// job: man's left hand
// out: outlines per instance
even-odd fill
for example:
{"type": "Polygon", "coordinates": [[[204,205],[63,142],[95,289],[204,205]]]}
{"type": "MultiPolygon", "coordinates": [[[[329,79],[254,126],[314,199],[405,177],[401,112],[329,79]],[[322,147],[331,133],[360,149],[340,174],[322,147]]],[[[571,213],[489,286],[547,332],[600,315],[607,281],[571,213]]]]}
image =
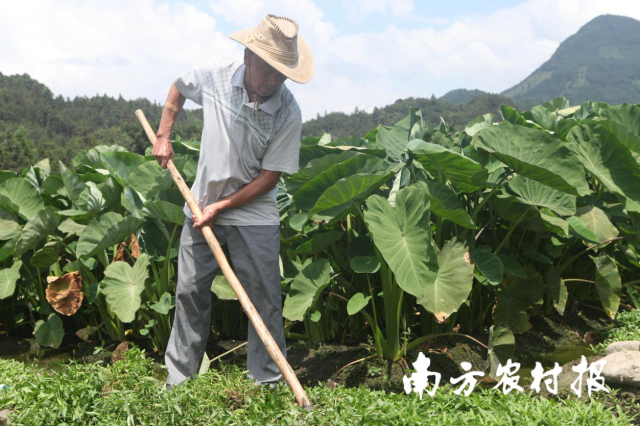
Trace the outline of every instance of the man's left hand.
{"type": "Polygon", "coordinates": [[[215,221],[220,211],[220,209],[216,202],[205,207],[203,211],[203,215],[200,221],[194,214],[192,217],[193,223],[194,221],[193,227],[198,230],[198,232],[202,233],[201,228],[206,225],[209,225],[213,229],[215,225],[215,221]]]}

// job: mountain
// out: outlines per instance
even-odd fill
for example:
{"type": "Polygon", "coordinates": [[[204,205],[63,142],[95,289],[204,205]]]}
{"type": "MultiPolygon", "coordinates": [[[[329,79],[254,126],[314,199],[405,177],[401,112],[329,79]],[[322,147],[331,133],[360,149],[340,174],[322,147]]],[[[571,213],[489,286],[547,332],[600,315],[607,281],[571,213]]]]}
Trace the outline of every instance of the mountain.
{"type": "MultiPolygon", "coordinates": [[[[163,107],[144,99],[127,101],[120,97],[116,99],[108,96],[78,97],[71,100],[59,96],[55,97],[47,86],[40,83],[26,74],[7,76],[0,73],[0,170],[19,170],[44,158],[49,158],[53,167],[57,169],[58,160],[62,160],[68,167],[75,155],[79,150],[102,144],[118,144],[134,152],[142,153],[150,145],[134,114],[136,109],[142,109],[147,117],[153,128],[157,128],[163,107]]],[[[174,128],[175,132],[183,138],[200,138],[202,130],[202,109],[193,111],[185,110],[179,115],[174,128]]]]}
{"type": "Polygon", "coordinates": [[[392,126],[408,115],[411,107],[420,108],[424,121],[432,126],[437,125],[441,118],[447,123],[459,129],[477,116],[490,112],[499,114],[500,104],[515,106],[514,101],[501,95],[485,94],[480,94],[464,104],[457,104],[433,97],[429,98],[415,98],[399,99],[392,104],[380,108],[376,107],[371,113],[357,109],[352,113],[332,112],[303,123],[302,130],[302,137],[319,136],[329,132],[333,138],[352,136],[363,136],[369,131],[380,125],[392,126]]]}
{"type": "Polygon", "coordinates": [[[501,93],[515,100],[521,108],[526,108],[562,95],[569,99],[572,105],[577,105],[587,100],[602,101],[612,104],[629,103],[640,103],[640,21],[627,17],[608,15],[602,15],[585,24],[579,31],[562,42],[550,59],[519,84],[501,93]]]}
{"type": "Polygon", "coordinates": [[[463,104],[467,103],[476,97],[480,95],[485,95],[489,94],[489,93],[476,89],[471,90],[467,89],[456,89],[448,92],[438,99],[445,101],[455,104],[463,104]]]}

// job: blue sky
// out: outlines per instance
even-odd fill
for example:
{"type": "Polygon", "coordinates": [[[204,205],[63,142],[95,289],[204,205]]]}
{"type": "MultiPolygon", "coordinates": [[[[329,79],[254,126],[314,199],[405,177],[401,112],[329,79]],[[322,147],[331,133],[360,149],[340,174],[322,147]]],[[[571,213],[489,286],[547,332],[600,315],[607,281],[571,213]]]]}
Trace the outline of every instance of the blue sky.
{"type": "Polygon", "coordinates": [[[143,97],[162,103],[173,80],[194,66],[223,57],[239,57],[242,52],[241,46],[227,37],[230,32],[257,25],[267,13],[291,17],[300,24],[300,33],[310,45],[314,56],[315,76],[308,84],[286,83],[300,104],[304,120],[329,111],[351,112],[356,108],[368,110],[389,104],[400,98],[439,96],[459,87],[499,93],[520,82],[550,57],[561,42],[594,17],[607,13],[640,18],[640,0],[546,0],[504,1],[330,0],[112,0],[108,2],[75,0],[0,1],[0,72],[4,74],[27,73],[48,86],[54,93],[69,97],[104,94],[132,99],[143,97]]]}

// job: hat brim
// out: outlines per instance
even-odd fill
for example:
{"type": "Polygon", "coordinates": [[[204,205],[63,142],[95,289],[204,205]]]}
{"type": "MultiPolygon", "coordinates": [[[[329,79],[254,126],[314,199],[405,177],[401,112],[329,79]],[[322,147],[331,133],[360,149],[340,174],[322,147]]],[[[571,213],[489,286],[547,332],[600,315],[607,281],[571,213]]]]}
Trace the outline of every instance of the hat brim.
{"type": "Polygon", "coordinates": [[[298,59],[296,63],[292,64],[287,64],[279,62],[270,57],[262,48],[251,41],[251,35],[256,28],[247,28],[230,34],[229,38],[233,39],[248,48],[271,66],[291,80],[295,82],[303,84],[309,82],[314,74],[314,63],[310,48],[305,40],[298,34],[297,41],[298,59]]]}

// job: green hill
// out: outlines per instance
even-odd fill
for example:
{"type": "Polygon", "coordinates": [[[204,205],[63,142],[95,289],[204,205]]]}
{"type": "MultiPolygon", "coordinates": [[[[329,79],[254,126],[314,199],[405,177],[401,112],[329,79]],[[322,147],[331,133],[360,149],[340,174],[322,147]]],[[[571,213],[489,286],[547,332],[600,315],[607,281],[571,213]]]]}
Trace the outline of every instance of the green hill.
{"type": "MultiPolygon", "coordinates": [[[[74,155],[82,149],[101,144],[118,144],[132,151],[142,153],[149,143],[134,115],[136,109],[142,109],[154,128],[158,127],[162,107],[145,99],[126,101],[121,96],[117,99],[107,96],[77,97],[72,100],[59,96],[55,97],[47,87],[25,74],[6,76],[0,73],[0,170],[18,170],[43,158],[49,158],[53,167],[57,168],[57,161],[61,160],[69,166],[74,155]]],[[[202,110],[190,111],[186,110],[178,118],[174,130],[183,138],[200,137],[202,129],[202,110]]]]}
{"type": "Polygon", "coordinates": [[[469,89],[456,89],[448,92],[438,99],[445,101],[455,104],[463,104],[467,103],[476,97],[480,95],[486,95],[489,93],[476,89],[471,90],[469,89]]]}
{"type": "Polygon", "coordinates": [[[310,136],[320,136],[325,133],[330,133],[332,138],[362,135],[381,124],[392,126],[407,115],[411,106],[420,109],[426,123],[433,126],[439,123],[441,116],[446,123],[458,128],[465,125],[474,118],[487,112],[498,113],[501,104],[515,105],[512,99],[499,95],[481,94],[464,104],[459,105],[436,98],[414,98],[400,99],[390,105],[374,109],[372,113],[356,109],[351,115],[340,112],[329,113],[303,123],[302,133],[303,137],[310,136]]]}
{"type": "Polygon", "coordinates": [[[569,99],[573,106],[588,100],[603,101],[611,104],[640,103],[640,21],[631,18],[611,15],[602,15],[585,24],[579,31],[562,42],[550,59],[519,84],[501,93],[513,99],[523,108],[531,106],[562,95],[569,99]]]}

